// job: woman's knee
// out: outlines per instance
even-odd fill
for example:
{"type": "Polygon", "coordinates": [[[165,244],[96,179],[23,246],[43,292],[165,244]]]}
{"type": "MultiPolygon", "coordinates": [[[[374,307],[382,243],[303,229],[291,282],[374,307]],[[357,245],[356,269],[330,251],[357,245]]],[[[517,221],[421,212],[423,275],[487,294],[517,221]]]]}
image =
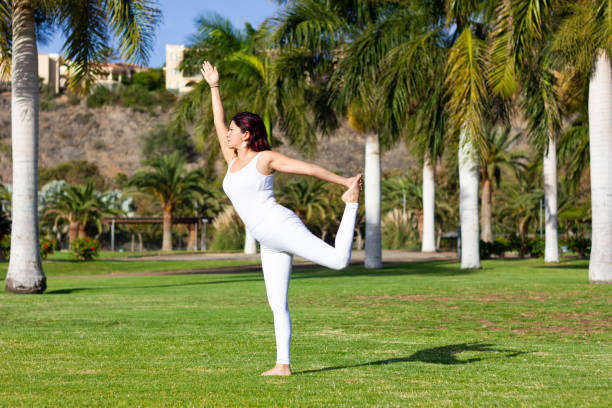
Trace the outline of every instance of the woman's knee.
{"type": "Polygon", "coordinates": [[[350,261],[350,257],[340,257],[335,260],[331,265],[329,265],[330,268],[336,270],[341,270],[345,268],[349,265],[350,261]]]}

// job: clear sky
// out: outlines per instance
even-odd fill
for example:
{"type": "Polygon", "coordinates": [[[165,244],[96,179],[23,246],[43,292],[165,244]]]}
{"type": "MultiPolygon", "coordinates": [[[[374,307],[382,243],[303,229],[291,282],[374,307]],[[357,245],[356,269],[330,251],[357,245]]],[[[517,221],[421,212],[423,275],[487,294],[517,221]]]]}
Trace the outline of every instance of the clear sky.
{"type": "MultiPolygon", "coordinates": [[[[156,39],[148,66],[155,67],[161,67],[165,62],[165,44],[187,44],[191,35],[196,33],[195,19],[200,15],[210,12],[216,12],[229,19],[236,27],[242,28],[246,22],[250,22],[253,26],[258,26],[265,18],[273,16],[279,8],[276,2],[268,0],[158,0],[158,6],[162,12],[162,21],[156,31],[156,39]]],[[[63,44],[63,38],[59,35],[46,45],[39,45],[39,53],[59,53],[63,44]]]]}

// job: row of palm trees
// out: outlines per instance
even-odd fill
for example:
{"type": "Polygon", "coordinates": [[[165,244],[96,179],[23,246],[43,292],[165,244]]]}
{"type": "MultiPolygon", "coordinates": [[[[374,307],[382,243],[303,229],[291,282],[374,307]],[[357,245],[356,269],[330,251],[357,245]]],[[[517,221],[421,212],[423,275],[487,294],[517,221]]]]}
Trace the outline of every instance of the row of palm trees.
{"type": "MultiPolygon", "coordinates": [[[[182,61],[184,70],[194,70],[204,57],[214,60],[225,76],[224,87],[228,110],[251,110],[263,113],[269,131],[276,125],[287,133],[295,145],[311,152],[318,142],[314,134],[330,132],[346,117],[353,128],[365,134],[366,267],[381,266],[380,219],[380,154],[403,139],[413,146],[423,160],[424,250],[433,250],[435,171],[446,146],[455,151],[459,170],[460,216],[462,249],[461,268],[480,268],[478,240],[492,241],[490,201],[491,178],[498,179],[501,168],[492,168],[486,160],[501,153],[486,136],[506,126],[514,117],[527,123],[526,133],[541,156],[544,182],[546,238],[545,261],[558,263],[557,176],[557,141],[579,115],[587,88],[590,94],[589,109],[601,109],[600,113],[588,115],[591,143],[594,138],[603,144],[591,153],[591,170],[602,167],[604,177],[593,178],[593,252],[590,273],[591,281],[607,281],[611,258],[605,247],[610,245],[610,198],[602,192],[611,190],[610,170],[602,156],[611,147],[609,60],[612,2],[531,0],[473,1],[377,1],[310,0],[280,2],[286,5],[277,16],[256,29],[249,26],[242,32],[217,15],[199,20],[199,36],[182,61]],[[482,210],[479,223],[479,180],[483,185],[482,210]]],[[[197,133],[208,152],[215,152],[206,87],[199,87],[179,103],[175,122],[181,125],[194,120],[199,124],[197,133]]],[[[517,169],[525,165],[519,152],[498,159],[517,169]]],[[[513,142],[509,135],[504,135],[506,144],[513,142]]]]}
{"type": "MultiPolygon", "coordinates": [[[[433,172],[446,145],[456,151],[459,173],[462,268],[480,268],[478,207],[479,163],[487,150],[484,136],[491,124],[506,123],[512,112],[519,112],[528,120],[528,133],[543,156],[546,203],[546,261],[558,262],[556,191],[556,143],[566,123],[576,118],[580,97],[588,91],[588,112],[582,120],[589,123],[590,164],[591,182],[593,243],[589,273],[591,282],[611,281],[612,242],[612,161],[608,160],[612,151],[612,76],[609,56],[612,49],[612,0],[500,0],[424,0],[363,2],[355,0],[285,0],[280,14],[257,29],[236,30],[220,18],[203,18],[200,37],[185,60],[186,70],[205,56],[215,62],[226,77],[224,83],[228,111],[250,110],[262,113],[272,139],[275,125],[287,132],[295,145],[313,152],[319,133],[329,133],[347,116],[351,125],[365,134],[366,267],[381,266],[380,222],[381,152],[403,139],[415,143],[422,154],[426,225],[430,231],[435,191],[433,172]]],[[[12,72],[13,191],[13,252],[6,281],[6,290],[21,293],[42,292],[46,285],[38,251],[38,225],[35,207],[37,191],[38,99],[36,47],[37,26],[63,29],[73,88],[88,89],[111,32],[119,41],[122,55],[133,60],[146,60],[159,14],[150,1],[91,2],[16,0],[0,2],[2,69],[12,72]]],[[[199,85],[178,107],[174,126],[183,127],[194,119],[203,150],[213,156],[217,148],[211,134],[206,88],[199,85]]]]}

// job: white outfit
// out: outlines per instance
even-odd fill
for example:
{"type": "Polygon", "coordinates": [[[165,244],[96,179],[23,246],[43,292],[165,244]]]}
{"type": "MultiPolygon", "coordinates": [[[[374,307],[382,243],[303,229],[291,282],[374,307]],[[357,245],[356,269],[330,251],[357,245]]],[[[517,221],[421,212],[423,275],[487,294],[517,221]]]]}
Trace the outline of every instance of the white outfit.
{"type": "Polygon", "coordinates": [[[227,173],[223,181],[223,188],[246,227],[261,245],[261,259],[268,300],[273,313],[277,348],[277,364],[290,364],[291,323],[287,300],[287,296],[292,264],[292,256],[296,255],[332,269],[342,269],[349,264],[358,203],[347,203],[335,240],[334,248],[311,233],[296,214],[276,202],[273,190],[274,174],[264,175],[257,170],[256,165],[260,152],[242,169],[234,173],[230,172],[234,160],[229,164],[227,173]]]}

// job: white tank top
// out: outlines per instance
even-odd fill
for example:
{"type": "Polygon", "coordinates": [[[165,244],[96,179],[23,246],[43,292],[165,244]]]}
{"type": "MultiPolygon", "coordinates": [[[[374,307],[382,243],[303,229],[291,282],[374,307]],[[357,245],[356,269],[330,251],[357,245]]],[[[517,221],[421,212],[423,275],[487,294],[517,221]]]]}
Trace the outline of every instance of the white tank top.
{"type": "Polygon", "coordinates": [[[264,221],[265,217],[273,207],[278,206],[274,197],[273,185],[274,179],[274,173],[267,175],[262,174],[256,167],[257,161],[262,152],[259,152],[245,167],[234,173],[229,172],[236,159],[229,164],[228,169],[223,181],[223,188],[233,205],[236,211],[249,230],[253,230],[258,225],[264,221]]]}

